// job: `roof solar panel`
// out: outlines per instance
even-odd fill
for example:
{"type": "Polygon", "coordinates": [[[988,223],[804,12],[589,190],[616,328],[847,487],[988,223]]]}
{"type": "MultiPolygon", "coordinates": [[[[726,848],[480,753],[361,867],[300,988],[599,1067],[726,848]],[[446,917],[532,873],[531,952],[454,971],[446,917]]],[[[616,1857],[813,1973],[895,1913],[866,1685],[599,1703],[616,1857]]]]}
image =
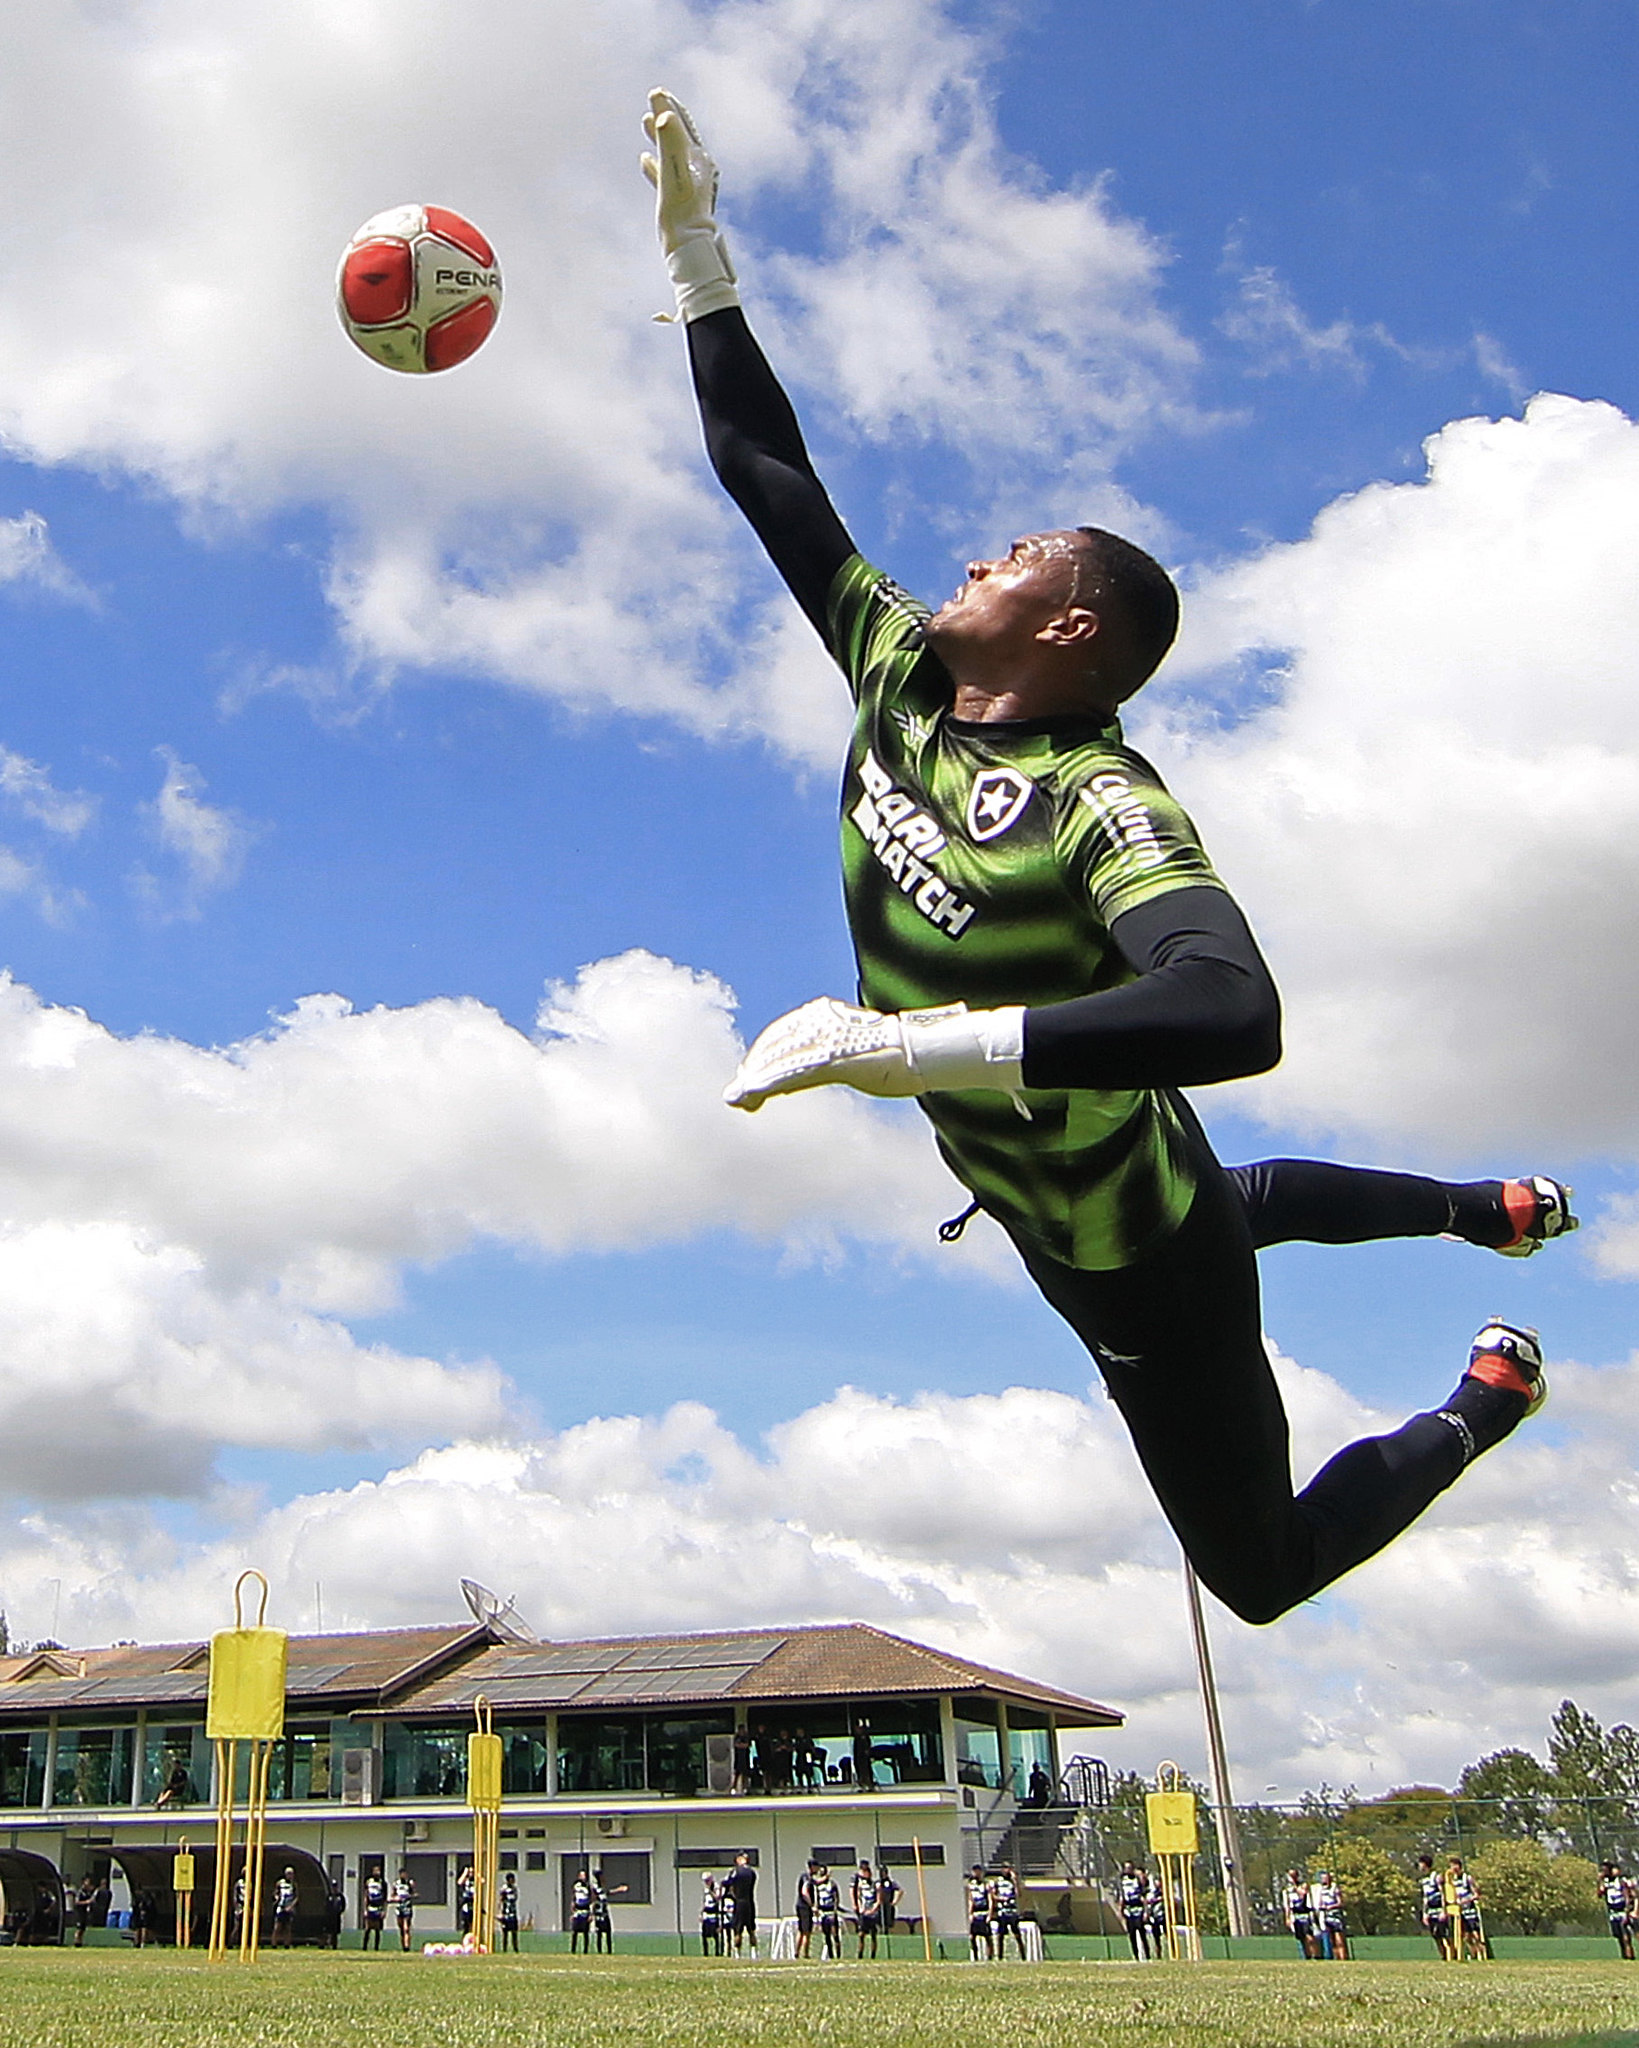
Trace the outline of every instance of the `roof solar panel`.
{"type": "Polygon", "coordinates": [[[719,1641],[693,1640],[641,1647],[630,1652],[621,1668],[634,1671],[685,1668],[695,1670],[734,1666],[752,1667],[763,1661],[788,1639],[783,1636],[770,1635],[762,1637],[731,1637],[719,1641]]]}
{"type": "Polygon", "coordinates": [[[715,1696],[758,1667],[753,1663],[736,1666],[700,1666],[651,1671],[622,1669],[605,1674],[590,1682],[579,1696],[579,1701],[658,1699],[676,1695],[715,1696]]]}
{"type": "Polygon", "coordinates": [[[290,1665],[287,1675],[287,1690],[300,1692],[318,1690],[332,1686],[341,1678],[355,1668],[352,1662],[307,1666],[290,1665]]]}
{"type": "Polygon", "coordinates": [[[625,1646],[567,1646],[533,1649],[526,1654],[495,1659],[490,1667],[497,1679],[552,1674],[562,1672],[593,1674],[603,1671],[620,1662],[628,1654],[625,1646]]]}

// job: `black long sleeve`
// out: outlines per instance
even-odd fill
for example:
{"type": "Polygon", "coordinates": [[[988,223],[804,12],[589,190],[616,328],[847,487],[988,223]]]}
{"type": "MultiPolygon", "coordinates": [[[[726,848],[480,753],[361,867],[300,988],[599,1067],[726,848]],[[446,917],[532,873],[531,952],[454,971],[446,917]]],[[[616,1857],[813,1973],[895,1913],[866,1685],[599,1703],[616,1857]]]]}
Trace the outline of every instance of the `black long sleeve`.
{"type": "Polygon", "coordinates": [[[689,323],[686,333],[708,455],[722,484],[746,516],[801,608],[823,637],[827,634],[827,598],[837,571],[856,549],[811,465],[796,415],[739,309],[731,307],[689,323]]]}
{"type": "Polygon", "coordinates": [[[1226,892],[1206,887],[1176,890],[1115,919],[1110,934],[1140,978],[1120,988],[1026,1010],[1023,1069],[1026,1086],[1046,1088],[1111,1088],[1201,1085],[1267,1071],[1281,1058],[1279,994],[1242,913],[1226,892]]]}

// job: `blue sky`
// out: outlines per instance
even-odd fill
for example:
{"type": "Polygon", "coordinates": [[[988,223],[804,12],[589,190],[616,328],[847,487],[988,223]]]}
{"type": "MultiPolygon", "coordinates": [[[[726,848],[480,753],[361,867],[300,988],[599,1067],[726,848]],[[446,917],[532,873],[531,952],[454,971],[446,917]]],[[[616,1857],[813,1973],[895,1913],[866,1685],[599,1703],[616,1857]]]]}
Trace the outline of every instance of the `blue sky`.
{"type": "Polygon", "coordinates": [[[212,8],[160,0],[115,20],[50,9],[13,29],[12,273],[41,281],[0,316],[0,585],[10,681],[0,726],[0,932],[21,997],[0,1024],[0,1395],[16,1438],[0,1603],[33,1635],[58,1599],[75,1639],[210,1626],[232,1560],[269,1563],[299,1627],[315,1580],[357,1625],[445,1613],[459,1572],[498,1577],[552,1631],[851,1613],[966,1645],[1129,1706],[1131,1760],[1196,1737],[1169,1553],[1075,1347],[987,1241],[940,1253],[931,1224],[961,1205],[908,1111],[782,1104],[743,1124],[712,1101],[733,1050],[711,976],[738,1000],[742,1031],[851,977],[835,872],[835,691],[705,474],[634,157],[643,87],[673,81],[716,146],[745,293],[858,540],[913,587],[937,597],[980,547],[1073,516],[1124,524],[1178,567],[1190,633],[1137,722],[1264,935],[1290,1004],[1286,1073],[1201,1102],[1227,1157],[1314,1150],[1458,1173],[1549,1168],[1575,1178],[1591,1228],[1577,1248],[1518,1267],[1439,1243],[1269,1257],[1267,1327],[1291,1374],[1300,1461],[1445,1390],[1482,1315],[1526,1315],[1571,1364],[1553,1426],[1442,1509],[1429,1533],[1274,1633],[1215,1624],[1247,1769],[1292,1785],[1449,1773],[1479,1740],[1535,1740],[1562,1692],[1614,1703],[1639,1666],[1639,1616],[1626,1575],[1638,1088],[1623,1006],[1632,984],[1634,749],[1624,705],[1639,629],[1626,542],[1637,509],[1630,10],[1485,4],[1016,7],[651,1],[615,34],[559,6],[500,5],[472,35],[443,0],[395,16],[383,105],[347,121],[348,31],[287,0],[242,26],[212,8]],[[334,255],[358,219],[413,196],[460,206],[496,239],[509,303],[487,348],[444,379],[396,379],[349,350],[328,309],[334,255]],[[957,1530],[930,1503],[976,1440],[997,1463],[957,1530]],[[1055,1438],[1053,1514],[1020,1499],[1044,1431],[1055,1438]]]}

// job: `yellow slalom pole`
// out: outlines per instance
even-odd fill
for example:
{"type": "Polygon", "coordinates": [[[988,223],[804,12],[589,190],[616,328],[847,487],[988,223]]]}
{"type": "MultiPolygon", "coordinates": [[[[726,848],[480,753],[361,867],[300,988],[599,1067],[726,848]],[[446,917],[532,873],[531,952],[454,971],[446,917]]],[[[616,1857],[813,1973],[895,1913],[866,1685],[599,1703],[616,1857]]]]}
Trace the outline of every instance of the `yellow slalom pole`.
{"type": "Polygon", "coordinates": [[[225,1958],[231,1933],[234,1843],[237,1814],[237,1783],[240,1745],[246,1745],[247,1791],[242,1876],[244,1899],[238,1947],[241,1961],[255,1960],[259,1947],[267,1798],[273,1746],[283,1735],[288,1638],[285,1632],[265,1626],[269,1582],[260,1571],[242,1572],[234,1588],[235,1627],[212,1636],[205,1731],[215,1746],[217,1778],[216,1864],[209,1956],[214,1963],[225,1958]],[[259,1582],[261,1599],[255,1624],[245,1625],[242,1610],[244,1584],[253,1579],[259,1582]]]}
{"type": "Polygon", "coordinates": [[[1160,1865],[1169,1960],[1202,1960],[1194,1879],[1193,1860],[1200,1846],[1195,1795],[1181,1784],[1182,1774],[1171,1761],[1162,1763],[1157,1769],[1157,1790],[1146,1795],[1146,1820],[1150,1852],[1160,1865]]]}
{"type": "Polygon", "coordinates": [[[468,1801],[473,1815],[474,1839],[473,1877],[474,1883],[472,1942],[479,1954],[495,1953],[495,1925],[497,1912],[499,1819],[502,1795],[503,1749],[501,1738],[494,1733],[492,1711],[487,1697],[481,1694],[474,1700],[475,1730],[468,1738],[468,1801]]]}
{"type": "Polygon", "coordinates": [[[914,1834],[912,1844],[922,1928],[925,1961],[932,1963],[932,1941],[924,1877],[924,1868],[920,1840],[914,1834]]]}
{"type": "Polygon", "coordinates": [[[175,1944],[179,1950],[188,1947],[192,1939],[192,1897],[195,1887],[195,1860],[189,1846],[188,1837],[179,1837],[172,1868],[172,1886],[175,1903],[175,1944]]]}

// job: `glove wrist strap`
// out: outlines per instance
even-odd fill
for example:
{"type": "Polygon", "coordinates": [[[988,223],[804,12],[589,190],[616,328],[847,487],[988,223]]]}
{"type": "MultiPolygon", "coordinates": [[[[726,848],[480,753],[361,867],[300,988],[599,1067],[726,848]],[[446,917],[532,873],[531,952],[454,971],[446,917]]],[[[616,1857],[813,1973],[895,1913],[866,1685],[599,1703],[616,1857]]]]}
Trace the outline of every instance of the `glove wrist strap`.
{"type": "Polygon", "coordinates": [[[900,1013],[899,1022],[907,1063],[928,1090],[986,1089],[1015,1094],[1023,1087],[1022,1071],[1024,1010],[1022,1006],[975,1012],[956,1005],[952,1010],[900,1013]]]}
{"type": "Polygon", "coordinates": [[[723,239],[714,224],[704,224],[686,232],[667,254],[667,269],[675,290],[678,317],[685,323],[740,303],[733,266],[723,239]]]}

